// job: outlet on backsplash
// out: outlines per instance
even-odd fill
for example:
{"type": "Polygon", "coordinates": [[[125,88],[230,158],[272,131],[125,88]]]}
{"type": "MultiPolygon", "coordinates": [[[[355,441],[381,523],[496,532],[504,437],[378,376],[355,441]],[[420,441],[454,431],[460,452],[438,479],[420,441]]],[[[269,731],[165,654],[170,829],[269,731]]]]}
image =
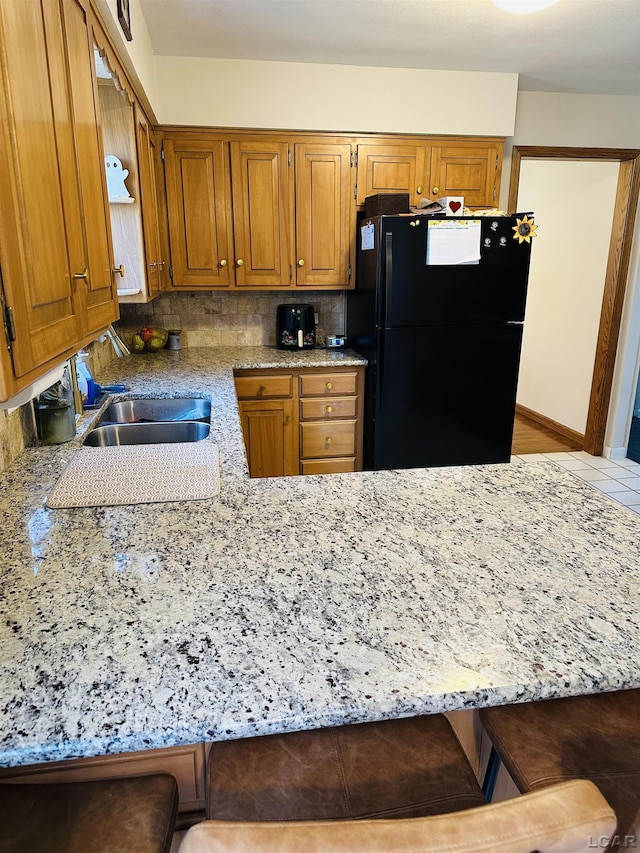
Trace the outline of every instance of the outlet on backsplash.
{"type": "Polygon", "coordinates": [[[258,293],[216,292],[165,293],[151,303],[138,305],[124,304],[120,305],[121,318],[117,325],[125,340],[130,340],[131,335],[143,326],[181,329],[182,345],[187,347],[208,346],[244,346],[275,345],[276,309],[278,304],[304,301],[315,306],[320,327],[330,333],[344,333],[345,311],[345,297],[343,292],[329,293],[325,291],[300,293],[263,291],[258,293]]]}

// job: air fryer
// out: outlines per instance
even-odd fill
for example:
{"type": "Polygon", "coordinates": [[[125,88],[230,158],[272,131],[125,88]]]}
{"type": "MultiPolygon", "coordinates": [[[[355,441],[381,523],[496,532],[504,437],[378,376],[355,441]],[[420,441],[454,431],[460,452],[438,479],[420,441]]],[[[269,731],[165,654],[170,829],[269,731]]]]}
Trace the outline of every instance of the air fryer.
{"type": "Polygon", "coordinates": [[[310,304],[283,304],[277,306],[277,322],[276,341],[279,349],[304,349],[316,347],[315,313],[314,306],[310,304]]]}

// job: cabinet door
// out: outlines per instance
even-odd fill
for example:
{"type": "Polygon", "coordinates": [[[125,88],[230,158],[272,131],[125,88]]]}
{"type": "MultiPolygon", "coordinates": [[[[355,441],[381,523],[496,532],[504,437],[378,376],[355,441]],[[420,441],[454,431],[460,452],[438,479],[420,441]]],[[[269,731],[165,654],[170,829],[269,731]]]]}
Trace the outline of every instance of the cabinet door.
{"type": "Polygon", "coordinates": [[[430,183],[430,149],[423,145],[405,145],[401,144],[379,145],[358,145],[357,190],[357,203],[363,205],[367,196],[388,192],[408,192],[410,196],[410,204],[415,205],[423,195],[428,194],[430,183]]]}
{"type": "Polygon", "coordinates": [[[293,184],[288,163],[289,148],[287,143],[242,140],[230,142],[234,221],[236,285],[260,288],[271,287],[289,287],[292,282],[292,230],[293,184]]]}
{"type": "Polygon", "coordinates": [[[219,287],[227,288],[234,283],[233,270],[233,247],[227,147],[223,141],[172,140],[166,137],[164,143],[166,185],[171,252],[172,284],[174,288],[194,289],[200,287],[208,289],[219,287]]]}
{"type": "Polygon", "coordinates": [[[289,400],[278,400],[243,401],[239,403],[240,414],[250,474],[251,477],[262,477],[294,475],[298,474],[298,459],[294,417],[294,401],[289,400]]]}
{"type": "MultiPolygon", "coordinates": [[[[74,143],[66,80],[66,65],[60,17],[55,5],[23,0],[0,5],[3,86],[0,92],[0,154],[3,178],[0,184],[0,237],[2,252],[2,276],[7,301],[12,309],[16,333],[12,348],[12,372],[19,378],[66,352],[71,343],[82,338],[83,293],[70,273],[73,263],[77,271],[82,272],[84,260],[81,247],[67,245],[66,220],[78,234],[81,225],[76,186],[74,143]]],[[[14,377],[7,376],[3,396],[7,397],[14,377]]]]}
{"type": "Polygon", "coordinates": [[[77,166],[80,186],[86,276],[82,279],[86,292],[85,297],[86,311],[84,332],[88,334],[103,329],[118,317],[117,302],[112,270],[111,238],[104,165],[104,157],[97,118],[97,88],[94,84],[93,44],[90,39],[89,0],[62,0],[75,135],[77,166]]]}
{"type": "Polygon", "coordinates": [[[150,128],[144,114],[136,103],[135,110],[136,136],[140,191],[141,199],[147,281],[147,290],[149,299],[157,296],[161,290],[161,279],[162,265],[160,251],[158,202],[155,181],[154,145],[150,128]]]}
{"type": "Polygon", "coordinates": [[[351,146],[347,144],[295,144],[296,269],[296,286],[348,287],[351,256],[352,236],[355,232],[355,201],[353,197],[351,170],[351,146]]]}
{"type": "Polygon", "coordinates": [[[493,146],[433,146],[431,164],[432,181],[431,198],[450,196],[463,196],[465,205],[471,207],[494,206],[497,202],[499,189],[498,180],[501,164],[501,147],[493,146]]]}

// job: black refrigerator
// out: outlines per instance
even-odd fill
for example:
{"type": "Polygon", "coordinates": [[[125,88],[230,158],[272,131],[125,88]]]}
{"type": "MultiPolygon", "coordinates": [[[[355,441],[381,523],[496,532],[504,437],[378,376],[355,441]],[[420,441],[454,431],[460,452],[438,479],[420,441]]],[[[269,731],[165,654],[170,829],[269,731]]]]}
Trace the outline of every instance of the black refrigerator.
{"type": "Polygon", "coordinates": [[[368,359],[365,387],[364,436],[364,468],[370,470],[509,462],[510,456],[531,247],[527,227],[517,223],[533,219],[533,214],[490,217],[448,217],[384,215],[362,220],[359,226],[356,289],[347,293],[346,326],[349,346],[368,359]]]}

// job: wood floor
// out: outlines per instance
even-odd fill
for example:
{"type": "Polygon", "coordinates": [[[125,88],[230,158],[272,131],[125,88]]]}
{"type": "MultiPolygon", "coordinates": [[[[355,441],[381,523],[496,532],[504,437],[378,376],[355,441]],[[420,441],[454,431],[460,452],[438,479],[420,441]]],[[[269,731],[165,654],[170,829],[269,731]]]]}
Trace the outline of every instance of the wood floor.
{"type": "Polygon", "coordinates": [[[512,445],[512,454],[517,455],[535,453],[545,453],[575,451],[583,449],[580,443],[572,441],[550,429],[539,424],[520,414],[516,414],[514,425],[514,429],[512,445]]]}

